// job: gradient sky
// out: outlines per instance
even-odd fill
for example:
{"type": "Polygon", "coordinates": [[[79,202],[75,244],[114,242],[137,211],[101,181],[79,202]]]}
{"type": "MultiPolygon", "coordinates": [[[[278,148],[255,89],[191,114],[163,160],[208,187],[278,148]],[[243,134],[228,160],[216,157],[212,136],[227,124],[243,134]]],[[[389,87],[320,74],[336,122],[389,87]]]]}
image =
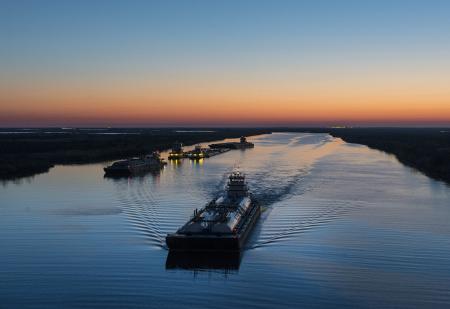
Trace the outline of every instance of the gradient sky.
{"type": "Polygon", "coordinates": [[[0,0],[0,126],[121,126],[300,125],[450,125],[450,1],[377,0],[371,1],[312,1],[229,1],[162,1],[90,1],[0,0]]]}

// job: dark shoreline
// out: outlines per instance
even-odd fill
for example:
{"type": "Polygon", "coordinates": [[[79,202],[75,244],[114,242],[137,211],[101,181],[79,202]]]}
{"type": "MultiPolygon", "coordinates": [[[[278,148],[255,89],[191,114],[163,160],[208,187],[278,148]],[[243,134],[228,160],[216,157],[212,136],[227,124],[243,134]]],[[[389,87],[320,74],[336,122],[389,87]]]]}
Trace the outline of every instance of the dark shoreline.
{"type": "Polygon", "coordinates": [[[161,151],[170,149],[174,142],[179,141],[186,145],[191,145],[225,139],[271,133],[269,130],[249,128],[243,129],[123,129],[65,129],[43,128],[21,133],[6,133],[10,132],[21,131],[16,129],[0,129],[0,180],[13,180],[48,172],[56,164],[76,164],[93,163],[141,155],[157,150],[161,151]]]}
{"type": "Polygon", "coordinates": [[[443,181],[450,185],[450,128],[325,128],[305,128],[293,130],[300,132],[323,133],[328,133],[335,137],[343,139],[345,142],[365,145],[373,149],[379,150],[395,156],[403,165],[416,169],[432,179],[443,181]]]}
{"type": "Polygon", "coordinates": [[[0,129],[0,144],[0,180],[12,180],[44,173],[57,164],[74,164],[93,163],[145,154],[155,150],[168,150],[175,141],[181,141],[186,145],[190,145],[218,140],[278,132],[297,132],[328,133],[347,142],[360,144],[395,155],[402,164],[413,168],[434,179],[444,181],[450,185],[450,128],[308,128],[262,128],[207,129],[203,128],[195,129],[86,129],[33,129],[32,131],[24,130],[20,133],[4,133],[11,131],[22,131],[17,129],[0,129]]]}
{"type": "Polygon", "coordinates": [[[450,134],[447,132],[437,132],[433,130],[428,130],[425,132],[420,132],[415,130],[409,131],[403,131],[399,130],[386,134],[383,130],[379,131],[374,130],[370,131],[359,130],[355,132],[341,131],[343,132],[330,132],[333,136],[342,138],[345,142],[363,144],[371,148],[383,151],[392,154],[403,164],[419,171],[431,178],[443,181],[450,185],[450,134]]]}

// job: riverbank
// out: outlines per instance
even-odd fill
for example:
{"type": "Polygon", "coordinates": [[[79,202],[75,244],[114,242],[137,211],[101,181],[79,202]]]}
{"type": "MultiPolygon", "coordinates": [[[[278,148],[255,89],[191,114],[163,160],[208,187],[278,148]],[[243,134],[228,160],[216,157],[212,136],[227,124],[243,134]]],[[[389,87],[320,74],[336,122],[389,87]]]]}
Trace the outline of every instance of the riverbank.
{"type": "Polygon", "coordinates": [[[432,178],[450,183],[450,129],[446,128],[281,128],[259,129],[252,128],[238,129],[90,129],[50,129],[19,130],[0,129],[0,179],[6,180],[30,176],[46,172],[56,164],[71,164],[92,163],[140,155],[156,150],[165,150],[170,148],[175,141],[181,141],[186,145],[191,145],[229,138],[233,138],[284,131],[297,132],[328,133],[347,142],[360,144],[395,155],[400,162],[419,171],[432,178]]]}
{"type": "Polygon", "coordinates": [[[178,141],[188,145],[244,136],[249,136],[270,133],[270,130],[252,128],[246,129],[157,129],[64,129],[44,128],[26,130],[0,129],[0,136],[0,179],[7,180],[27,177],[46,172],[56,164],[73,164],[92,163],[142,155],[157,150],[161,151],[170,149],[174,142],[178,141]]]}
{"type": "Polygon", "coordinates": [[[353,143],[362,144],[374,149],[380,150],[393,155],[403,164],[413,168],[434,179],[443,181],[450,184],[450,128],[345,128],[313,129],[309,128],[301,131],[318,132],[326,132],[335,137],[341,138],[348,143],[353,143]]]}

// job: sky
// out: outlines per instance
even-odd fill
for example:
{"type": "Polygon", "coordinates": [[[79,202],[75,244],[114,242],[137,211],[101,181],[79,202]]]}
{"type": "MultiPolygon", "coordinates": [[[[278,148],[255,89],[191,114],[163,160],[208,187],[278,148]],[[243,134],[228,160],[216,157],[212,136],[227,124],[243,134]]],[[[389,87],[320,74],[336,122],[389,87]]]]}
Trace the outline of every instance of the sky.
{"type": "Polygon", "coordinates": [[[302,126],[343,125],[448,126],[450,122],[450,1],[380,0],[250,1],[186,0],[132,1],[0,0],[0,127],[43,126],[302,126]]]}

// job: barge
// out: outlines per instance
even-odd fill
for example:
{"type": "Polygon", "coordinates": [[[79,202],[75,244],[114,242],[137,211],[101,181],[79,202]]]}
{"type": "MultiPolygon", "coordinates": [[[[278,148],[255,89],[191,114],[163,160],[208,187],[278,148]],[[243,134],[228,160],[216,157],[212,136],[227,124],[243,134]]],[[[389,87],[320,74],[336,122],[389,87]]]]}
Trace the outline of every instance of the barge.
{"type": "Polygon", "coordinates": [[[209,148],[211,149],[207,149],[206,153],[207,157],[210,157],[215,156],[229,151],[232,149],[226,148],[217,148],[213,149],[209,148]]]}
{"type": "Polygon", "coordinates": [[[192,218],[183,226],[174,233],[167,235],[166,242],[169,250],[190,252],[201,251],[241,251],[255,224],[261,213],[260,205],[254,199],[248,189],[244,175],[238,171],[234,171],[229,177],[226,192],[222,195],[212,201],[206,206],[199,210],[195,209],[192,218]]]}
{"type": "Polygon", "coordinates": [[[153,152],[152,154],[144,156],[145,157],[134,158],[118,161],[109,166],[104,168],[105,176],[128,176],[139,173],[155,170],[159,170],[167,164],[160,156],[158,152],[153,152]]]}
{"type": "Polygon", "coordinates": [[[186,157],[193,160],[198,160],[209,157],[208,154],[208,149],[200,147],[202,146],[200,145],[196,145],[194,149],[190,151],[186,152],[186,157]]]}
{"type": "Polygon", "coordinates": [[[200,252],[170,251],[169,252],[166,259],[166,269],[174,269],[197,270],[218,270],[228,272],[238,271],[240,265],[242,253],[237,251],[230,251],[226,252],[222,251],[200,252]]]}
{"type": "Polygon", "coordinates": [[[246,140],[246,137],[242,136],[239,142],[228,142],[222,143],[210,144],[209,147],[213,149],[222,148],[235,149],[239,149],[254,148],[254,144],[246,140]]]}
{"type": "Polygon", "coordinates": [[[168,159],[171,160],[178,160],[183,158],[185,154],[184,155],[183,148],[183,144],[179,142],[175,142],[170,153],[169,152],[168,159]]]}

